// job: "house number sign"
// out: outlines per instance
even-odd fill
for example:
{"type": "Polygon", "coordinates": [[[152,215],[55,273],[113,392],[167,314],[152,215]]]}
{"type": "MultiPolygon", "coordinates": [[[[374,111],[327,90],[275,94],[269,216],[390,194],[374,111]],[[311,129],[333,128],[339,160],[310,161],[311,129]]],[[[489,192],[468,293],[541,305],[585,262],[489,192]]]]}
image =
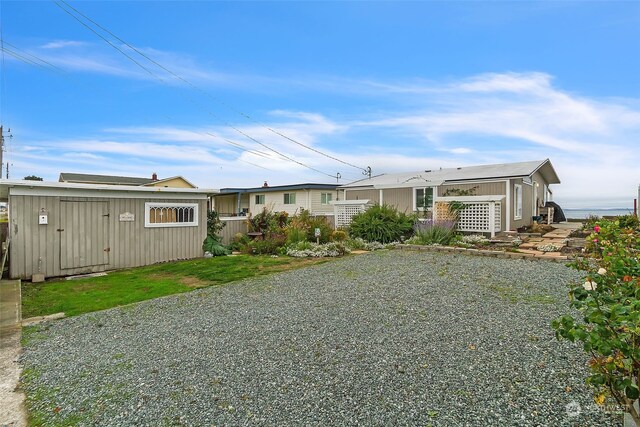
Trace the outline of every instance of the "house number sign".
{"type": "Polygon", "coordinates": [[[119,221],[122,222],[131,222],[135,221],[135,214],[128,212],[124,212],[126,213],[121,213],[119,216],[119,221]]]}

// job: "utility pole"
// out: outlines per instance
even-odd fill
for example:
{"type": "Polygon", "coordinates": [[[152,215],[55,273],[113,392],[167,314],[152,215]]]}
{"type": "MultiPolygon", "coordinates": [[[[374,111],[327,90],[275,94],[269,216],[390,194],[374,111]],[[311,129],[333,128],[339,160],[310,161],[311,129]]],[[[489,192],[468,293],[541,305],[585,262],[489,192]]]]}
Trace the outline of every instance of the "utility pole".
{"type": "Polygon", "coordinates": [[[0,179],[2,176],[3,159],[4,145],[4,138],[3,127],[4,126],[0,125],[0,179]]]}

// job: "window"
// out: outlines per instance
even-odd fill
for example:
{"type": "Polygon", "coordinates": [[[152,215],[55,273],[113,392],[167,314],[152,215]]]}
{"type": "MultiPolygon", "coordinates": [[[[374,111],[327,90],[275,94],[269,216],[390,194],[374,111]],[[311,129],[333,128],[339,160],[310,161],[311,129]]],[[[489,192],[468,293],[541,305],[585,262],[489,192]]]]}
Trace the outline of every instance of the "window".
{"type": "Polygon", "coordinates": [[[155,203],[147,202],[145,205],[145,227],[168,227],[191,226],[198,226],[198,203],[155,203]]]}
{"type": "Polygon", "coordinates": [[[296,202],[296,194],[294,193],[284,193],[284,204],[295,204],[296,202]]]}
{"type": "Polygon", "coordinates": [[[427,210],[433,208],[433,190],[432,186],[427,188],[420,188],[416,189],[415,199],[416,203],[415,209],[416,211],[423,210],[427,210]]]}
{"type": "Polygon", "coordinates": [[[265,195],[255,195],[255,204],[257,205],[261,205],[265,204],[265,195]]]}
{"type": "Polygon", "coordinates": [[[321,204],[324,205],[329,205],[332,200],[332,193],[321,193],[321,204]]]}
{"type": "Polygon", "coordinates": [[[514,184],[514,219],[522,219],[523,202],[522,191],[522,185],[518,184],[514,184]]]}

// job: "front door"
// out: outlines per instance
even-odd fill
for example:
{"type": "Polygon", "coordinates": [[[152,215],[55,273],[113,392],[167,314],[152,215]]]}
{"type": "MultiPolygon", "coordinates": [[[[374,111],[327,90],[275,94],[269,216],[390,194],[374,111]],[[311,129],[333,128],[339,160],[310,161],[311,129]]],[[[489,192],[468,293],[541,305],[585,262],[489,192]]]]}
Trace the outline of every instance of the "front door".
{"type": "Polygon", "coordinates": [[[60,201],[60,208],[60,257],[61,269],[69,269],[109,264],[109,203],[105,201],[60,201]]]}

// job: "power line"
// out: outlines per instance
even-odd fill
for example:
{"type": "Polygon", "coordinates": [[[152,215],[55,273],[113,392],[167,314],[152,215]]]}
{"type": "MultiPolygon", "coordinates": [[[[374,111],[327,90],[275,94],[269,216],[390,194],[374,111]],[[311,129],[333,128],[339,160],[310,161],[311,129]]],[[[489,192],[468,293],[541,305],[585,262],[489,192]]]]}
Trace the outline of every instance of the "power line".
{"type": "MultiPolygon", "coordinates": [[[[112,32],[87,16],[64,0],[59,1],[80,15],[87,20],[119,41],[135,52],[155,65],[192,88],[224,106],[254,123],[259,125],[265,128],[269,131],[279,136],[304,148],[343,164],[357,169],[362,171],[367,172],[367,168],[363,168],[342,160],[298,141],[272,128],[257,121],[247,114],[237,109],[197,86],[188,80],[169,69],[112,32]]],[[[70,14],[66,9],[62,9],[66,12],[70,14]]],[[[80,21],[76,16],[75,19],[80,21]]],[[[59,7],[61,6],[56,2],[59,7]]]]}
{"type": "MultiPolygon", "coordinates": [[[[50,62],[43,59],[31,53],[19,48],[16,46],[4,40],[4,44],[10,46],[14,50],[21,53],[19,55],[26,57],[33,65],[42,66],[44,65],[53,69],[57,71],[64,72],[64,70],[58,67],[50,62]],[[34,58],[32,60],[28,58],[28,57],[34,58]]],[[[8,49],[3,47],[3,49],[7,50],[7,53],[12,54],[8,49]]]]}
{"type": "MultiPolygon", "coordinates": [[[[165,80],[146,67],[141,64],[114,44],[67,9],[64,7],[66,6],[75,11],[100,28],[109,33],[109,31],[104,29],[93,21],[62,0],[61,2],[53,1],[57,6],[72,17],[82,25],[88,29],[135,64],[144,70],[159,81],[165,84],[165,80]],[[65,6],[62,5],[63,2],[65,6]]],[[[335,176],[305,164],[272,148],[227,122],[223,120],[213,113],[200,106],[202,108],[210,115],[242,135],[247,138],[284,158],[301,166],[332,178],[335,178],[335,176]]],[[[133,49],[132,47],[125,42],[126,45],[133,49]]],[[[114,37],[118,39],[115,35],[114,37]]]]}

